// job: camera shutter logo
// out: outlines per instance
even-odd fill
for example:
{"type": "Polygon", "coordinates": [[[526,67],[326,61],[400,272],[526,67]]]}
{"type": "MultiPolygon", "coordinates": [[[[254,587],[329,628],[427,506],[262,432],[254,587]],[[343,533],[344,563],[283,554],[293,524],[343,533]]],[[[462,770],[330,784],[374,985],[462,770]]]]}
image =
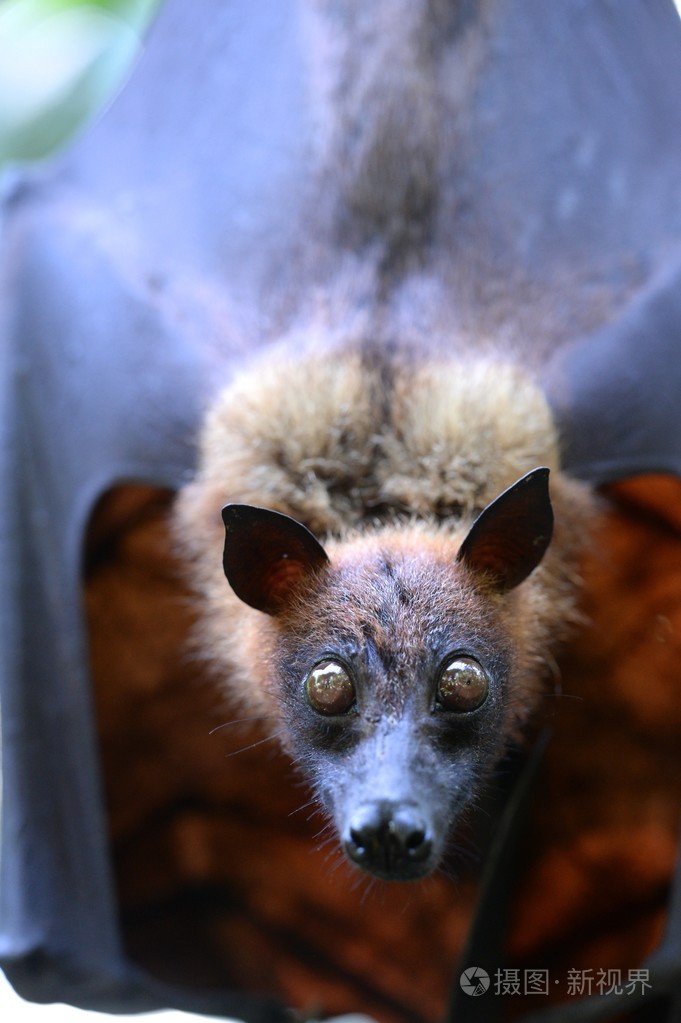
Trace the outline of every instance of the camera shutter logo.
{"type": "Polygon", "coordinates": [[[463,972],[460,978],[460,984],[463,991],[470,996],[476,997],[484,994],[490,988],[490,979],[489,975],[484,969],[477,967],[470,967],[463,972]]]}

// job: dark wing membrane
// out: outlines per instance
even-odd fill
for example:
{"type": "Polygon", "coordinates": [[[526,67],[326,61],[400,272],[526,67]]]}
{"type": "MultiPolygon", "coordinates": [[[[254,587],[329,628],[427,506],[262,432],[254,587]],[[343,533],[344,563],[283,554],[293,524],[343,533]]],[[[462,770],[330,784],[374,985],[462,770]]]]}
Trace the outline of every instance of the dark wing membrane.
{"type": "Polygon", "coordinates": [[[558,350],[546,367],[544,382],[561,434],[565,467],[573,473],[598,485],[645,473],[681,474],[681,252],[674,253],[646,287],[636,294],[612,322],[590,335],[558,350]]]}

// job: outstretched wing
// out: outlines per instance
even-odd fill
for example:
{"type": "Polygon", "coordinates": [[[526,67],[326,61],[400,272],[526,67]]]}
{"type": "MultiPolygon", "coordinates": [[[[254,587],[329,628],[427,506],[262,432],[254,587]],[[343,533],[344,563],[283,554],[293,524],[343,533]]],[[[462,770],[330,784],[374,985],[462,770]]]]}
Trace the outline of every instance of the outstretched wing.
{"type": "Polygon", "coordinates": [[[162,990],[127,964],[122,951],[110,862],[81,597],[81,560],[87,519],[100,496],[117,483],[138,481],[176,489],[192,473],[195,435],[206,400],[259,327],[250,288],[266,269],[264,227],[284,218],[293,201],[288,181],[295,176],[301,97],[297,51],[285,6],[275,2],[169,4],[154,27],[144,57],[118,101],[77,147],[53,165],[24,173],[7,192],[2,213],[2,276],[0,318],[2,383],[1,676],[3,787],[0,871],[0,960],[17,991],[36,1001],[68,1001],[83,1007],[132,1011],[170,1005],[254,1019],[272,1019],[273,1003],[267,999],[162,990]],[[241,311],[254,330],[233,329],[241,311]]]}

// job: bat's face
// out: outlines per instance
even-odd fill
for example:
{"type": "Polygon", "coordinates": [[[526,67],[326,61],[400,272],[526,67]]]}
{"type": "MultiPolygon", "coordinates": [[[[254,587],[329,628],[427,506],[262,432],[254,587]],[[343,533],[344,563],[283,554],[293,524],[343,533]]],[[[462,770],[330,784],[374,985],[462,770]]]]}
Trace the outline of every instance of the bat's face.
{"type": "Polygon", "coordinates": [[[359,867],[383,879],[406,880],[422,877],[441,861],[449,832],[476,797],[484,778],[503,752],[511,726],[508,692],[512,673],[511,642],[489,597],[472,591],[445,550],[405,550],[398,544],[373,550],[369,543],[333,555],[330,569],[317,580],[310,604],[293,607],[283,616],[273,659],[274,683],[289,750],[306,773],[334,823],[344,851],[359,867]]]}
{"type": "Polygon", "coordinates": [[[226,508],[225,571],[238,597],[267,614],[269,687],[279,708],[287,748],[309,777],[321,802],[332,818],[345,852],[354,863],[375,876],[391,880],[414,880],[435,869],[443,857],[449,833],[472,802],[515,731],[518,698],[514,613],[520,606],[511,592],[539,562],[549,542],[552,522],[545,477],[534,473],[485,509],[466,537],[415,525],[367,534],[329,547],[330,556],[301,525],[277,513],[237,505],[226,508]],[[510,543],[507,533],[511,520],[523,526],[510,543]],[[502,536],[506,554],[500,559],[497,537],[502,536]]]}

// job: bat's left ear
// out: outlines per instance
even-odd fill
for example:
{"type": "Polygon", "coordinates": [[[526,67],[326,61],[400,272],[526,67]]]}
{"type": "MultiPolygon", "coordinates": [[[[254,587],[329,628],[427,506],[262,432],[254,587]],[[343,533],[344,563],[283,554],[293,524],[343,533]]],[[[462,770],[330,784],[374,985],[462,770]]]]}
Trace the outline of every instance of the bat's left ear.
{"type": "Polygon", "coordinates": [[[541,561],[550,543],[553,527],[553,514],[548,489],[549,469],[542,467],[529,472],[488,505],[474,522],[459,551],[457,559],[477,574],[488,579],[497,592],[505,592],[522,583],[541,561]]]}
{"type": "Polygon", "coordinates": [[[226,577],[238,597],[252,607],[274,616],[285,607],[292,594],[306,578],[327,564],[329,559],[322,546],[306,527],[289,516],[270,510],[249,505],[231,504],[223,507],[222,516],[226,531],[223,565],[226,577]]]}

